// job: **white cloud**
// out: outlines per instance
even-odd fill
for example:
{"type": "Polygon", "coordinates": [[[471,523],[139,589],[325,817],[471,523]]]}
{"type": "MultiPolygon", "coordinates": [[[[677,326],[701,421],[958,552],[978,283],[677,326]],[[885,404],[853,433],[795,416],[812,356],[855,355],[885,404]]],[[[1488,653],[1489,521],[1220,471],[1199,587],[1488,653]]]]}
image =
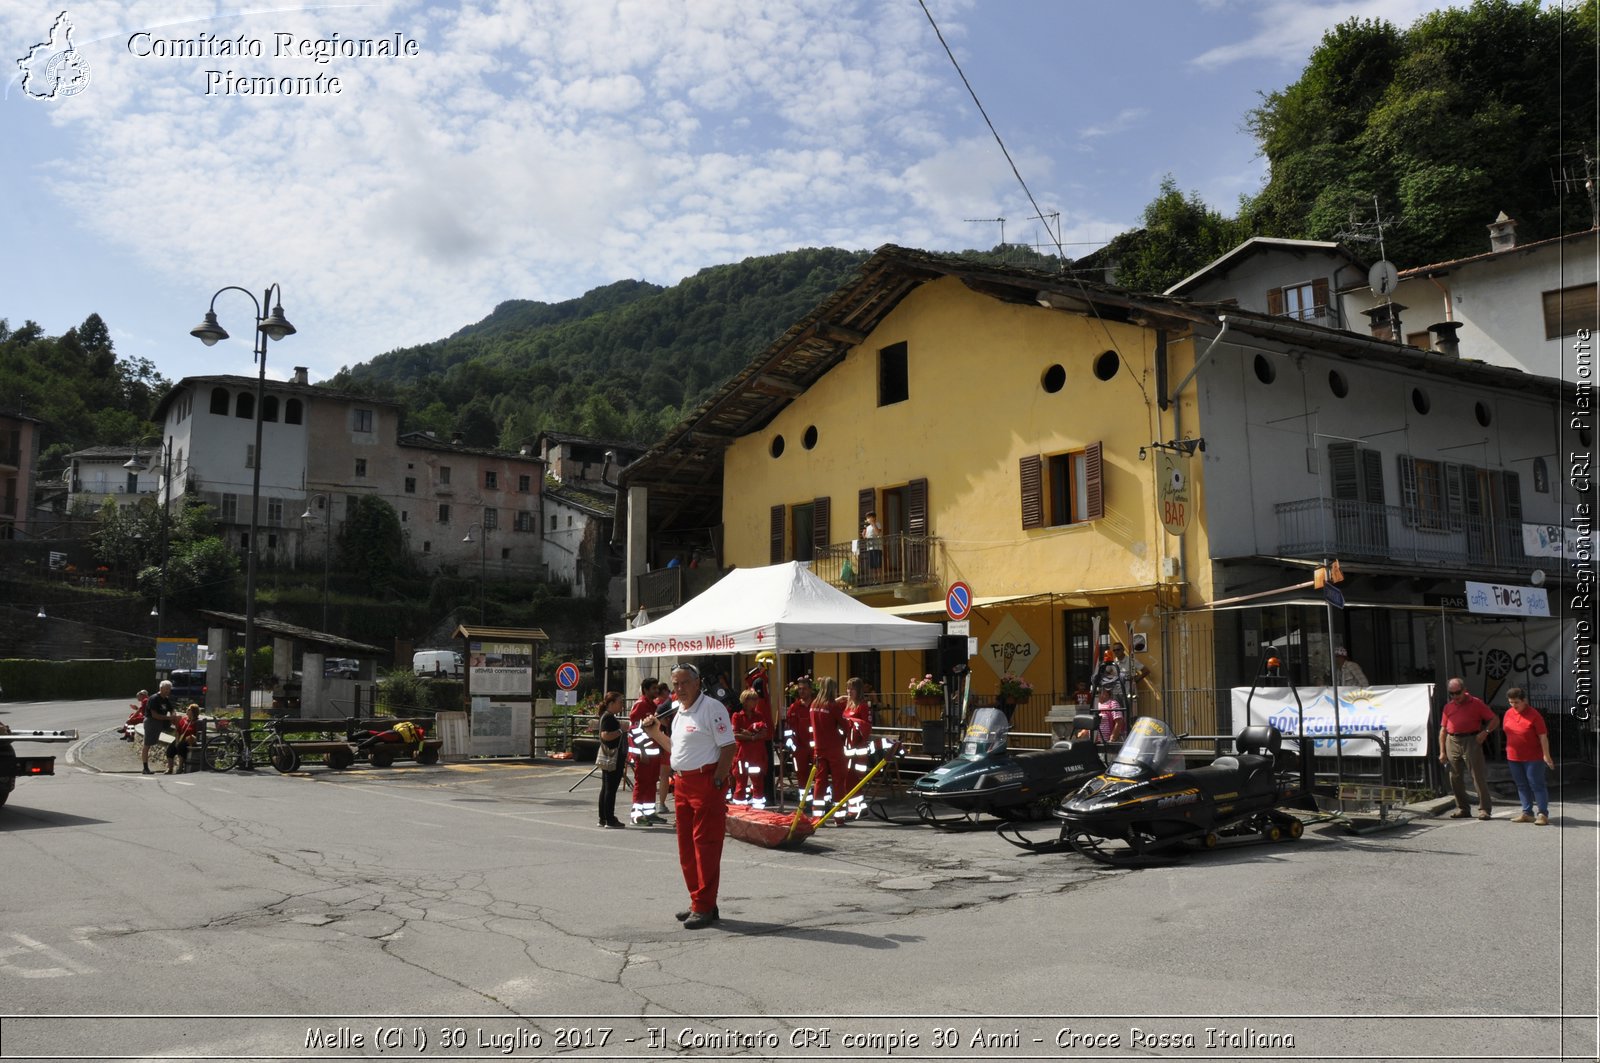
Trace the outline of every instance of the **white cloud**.
{"type": "Polygon", "coordinates": [[[1145,108],[1124,108],[1108,121],[1083,128],[1079,133],[1080,139],[1092,139],[1123,132],[1135,127],[1148,115],[1149,111],[1145,108]]]}
{"type": "Polygon", "coordinates": [[[1209,70],[1244,61],[1264,61],[1287,67],[1299,67],[1329,29],[1353,17],[1364,20],[1383,19],[1401,29],[1407,28],[1420,16],[1441,6],[1436,0],[1345,0],[1331,3],[1308,3],[1303,0],[1266,0],[1243,8],[1212,5],[1220,11],[1231,15],[1246,11],[1257,25],[1256,31],[1245,39],[1209,49],[1190,60],[1193,66],[1209,70]]]}

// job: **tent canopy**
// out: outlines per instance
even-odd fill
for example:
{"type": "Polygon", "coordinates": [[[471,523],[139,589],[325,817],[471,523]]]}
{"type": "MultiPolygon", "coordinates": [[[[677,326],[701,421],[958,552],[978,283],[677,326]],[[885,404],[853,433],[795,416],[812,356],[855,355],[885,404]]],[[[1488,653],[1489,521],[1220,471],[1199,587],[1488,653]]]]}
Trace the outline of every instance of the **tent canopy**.
{"type": "Polygon", "coordinates": [[[791,562],[772,566],[736,570],[665,617],[641,627],[608,635],[604,646],[608,658],[656,657],[700,654],[887,651],[935,648],[942,630],[939,625],[901,619],[861,603],[817,577],[801,562],[791,562]]]}

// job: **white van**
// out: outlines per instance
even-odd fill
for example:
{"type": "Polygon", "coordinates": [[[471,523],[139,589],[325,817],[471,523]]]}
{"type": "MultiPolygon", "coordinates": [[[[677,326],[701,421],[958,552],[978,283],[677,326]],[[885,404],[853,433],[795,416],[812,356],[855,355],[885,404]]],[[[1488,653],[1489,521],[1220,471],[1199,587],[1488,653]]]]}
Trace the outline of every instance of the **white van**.
{"type": "Polygon", "coordinates": [[[463,659],[459,652],[448,650],[425,650],[415,652],[413,656],[413,671],[416,676],[433,676],[438,675],[461,676],[463,669],[463,659]]]}

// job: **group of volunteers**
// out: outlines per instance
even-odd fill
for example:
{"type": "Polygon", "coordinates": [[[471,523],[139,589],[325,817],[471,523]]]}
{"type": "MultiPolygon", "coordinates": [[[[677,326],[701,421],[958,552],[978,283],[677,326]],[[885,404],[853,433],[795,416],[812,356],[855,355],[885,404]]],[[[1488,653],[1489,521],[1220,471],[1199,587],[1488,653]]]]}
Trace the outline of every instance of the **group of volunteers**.
{"type": "Polygon", "coordinates": [[[200,705],[193,703],[180,713],[172,698],[172,682],[163,679],[155,695],[140,689],[124,727],[125,735],[131,741],[136,727],[142,730],[141,762],[143,774],[155,774],[148,763],[153,749],[164,745],[166,764],[164,774],[186,771],[187,754],[196,741],[199,733],[200,705]],[[174,737],[163,742],[163,736],[170,731],[174,737]]]}
{"type": "MultiPolygon", "coordinates": [[[[602,778],[597,825],[610,829],[624,828],[614,809],[625,766],[631,764],[634,779],[631,819],[633,826],[665,825],[667,813],[674,817],[680,862],[691,904],[676,916],[689,930],[707,926],[720,918],[716,901],[728,807],[762,810],[775,797],[774,724],[765,667],[752,668],[734,709],[705,691],[699,669],[685,662],[672,669],[670,684],[646,677],[630,710],[623,717],[621,693],[606,691],[596,726],[600,745],[596,764],[602,778]],[[672,804],[665,802],[668,779],[672,804]]],[[[796,779],[810,781],[810,809],[817,818],[848,796],[843,811],[829,821],[839,824],[865,815],[866,803],[858,791],[875,753],[890,752],[891,740],[872,738],[872,708],[862,679],[850,678],[841,697],[834,679],[805,677],[791,683],[793,699],[785,714],[782,750],[792,764],[796,779]]]]}

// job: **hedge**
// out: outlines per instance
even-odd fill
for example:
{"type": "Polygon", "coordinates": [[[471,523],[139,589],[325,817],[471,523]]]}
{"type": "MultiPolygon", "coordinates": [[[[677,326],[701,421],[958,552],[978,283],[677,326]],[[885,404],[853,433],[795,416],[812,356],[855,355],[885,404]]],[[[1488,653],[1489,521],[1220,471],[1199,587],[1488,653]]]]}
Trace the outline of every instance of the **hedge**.
{"type": "Polygon", "coordinates": [[[79,700],[124,697],[132,700],[140,689],[153,689],[156,682],[155,658],[126,660],[84,660],[54,661],[19,659],[0,659],[0,699],[16,701],[79,700]]]}

